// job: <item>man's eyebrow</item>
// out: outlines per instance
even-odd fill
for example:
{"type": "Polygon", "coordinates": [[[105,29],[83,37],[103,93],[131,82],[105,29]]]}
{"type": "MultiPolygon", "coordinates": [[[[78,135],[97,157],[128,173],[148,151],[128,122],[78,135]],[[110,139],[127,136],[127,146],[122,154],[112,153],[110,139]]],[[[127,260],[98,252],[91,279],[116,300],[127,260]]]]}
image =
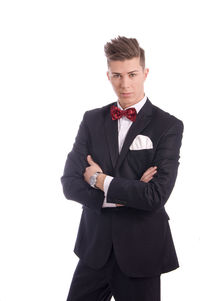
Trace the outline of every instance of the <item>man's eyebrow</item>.
{"type": "MultiPolygon", "coordinates": [[[[128,72],[128,74],[136,72],[139,72],[139,70],[135,70],[128,72]]],[[[116,72],[112,72],[112,74],[120,74],[122,73],[116,72]]]]}
{"type": "Polygon", "coordinates": [[[135,70],[128,72],[128,75],[130,73],[139,72],[139,70],[135,70]]]}

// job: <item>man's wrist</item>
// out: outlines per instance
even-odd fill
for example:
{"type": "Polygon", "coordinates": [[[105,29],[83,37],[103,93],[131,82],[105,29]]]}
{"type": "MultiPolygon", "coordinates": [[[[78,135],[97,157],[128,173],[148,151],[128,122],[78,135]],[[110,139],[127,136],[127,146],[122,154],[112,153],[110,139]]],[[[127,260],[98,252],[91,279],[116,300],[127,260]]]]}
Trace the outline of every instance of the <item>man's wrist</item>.
{"type": "Polygon", "coordinates": [[[100,173],[97,178],[97,180],[95,186],[103,191],[104,191],[104,181],[106,177],[106,174],[100,173]]]}

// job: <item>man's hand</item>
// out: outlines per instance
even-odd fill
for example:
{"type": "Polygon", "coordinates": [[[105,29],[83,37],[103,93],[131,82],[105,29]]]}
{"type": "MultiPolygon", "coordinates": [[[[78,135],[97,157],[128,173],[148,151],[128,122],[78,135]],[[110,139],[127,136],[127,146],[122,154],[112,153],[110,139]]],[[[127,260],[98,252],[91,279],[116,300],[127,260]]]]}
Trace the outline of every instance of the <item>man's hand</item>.
{"type": "Polygon", "coordinates": [[[141,181],[148,183],[153,177],[154,175],[157,171],[157,166],[153,166],[155,167],[151,167],[146,170],[142,176],[140,180],[141,181]]]}
{"type": "Polygon", "coordinates": [[[90,155],[88,155],[87,158],[87,160],[90,166],[88,168],[87,166],[85,170],[84,177],[85,181],[89,184],[89,180],[91,176],[95,174],[97,172],[102,172],[102,170],[100,166],[96,163],[95,163],[90,155]]]}

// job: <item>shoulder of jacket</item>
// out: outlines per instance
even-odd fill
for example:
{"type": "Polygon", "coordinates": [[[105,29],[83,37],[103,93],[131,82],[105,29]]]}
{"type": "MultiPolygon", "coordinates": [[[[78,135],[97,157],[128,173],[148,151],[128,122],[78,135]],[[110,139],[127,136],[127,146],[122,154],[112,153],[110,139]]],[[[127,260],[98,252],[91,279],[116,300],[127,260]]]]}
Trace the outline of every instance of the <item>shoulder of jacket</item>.
{"type": "Polygon", "coordinates": [[[158,107],[154,105],[153,106],[153,112],[154,116],[163,120],[164,119],[170,123],[168,124],[178,124],[183,127],[183,121],[168,112],[165,111],[158,107]]]}
{"type": "Polygon", "coordinates": [[[102,107],[89,110],[88,110],[84,113],[84,117],[87,118],[92,118],[92,119],[97,117],[101,115],[103,116],[106,112],[110,109],[111,105],[115,104],[117,102],[112,102],[114,103],[110,103],[102,107]]]}

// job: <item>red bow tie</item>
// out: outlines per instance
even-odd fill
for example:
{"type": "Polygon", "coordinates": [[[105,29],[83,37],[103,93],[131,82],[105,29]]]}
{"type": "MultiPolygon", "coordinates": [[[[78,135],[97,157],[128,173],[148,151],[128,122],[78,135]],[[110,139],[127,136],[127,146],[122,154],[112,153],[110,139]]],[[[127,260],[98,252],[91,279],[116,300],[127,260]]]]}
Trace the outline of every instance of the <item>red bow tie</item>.
{"type": "Polygon", "coordinates": [[[137,113],[135,108],[131,108],[124,110],[122,110],[116,106],[112,105],[114,106],[111,106],[111,112],[112,120],[116,120],[122,118],[120,117],[125,116],[130,120],[134,122],[136,119],[136,117],[137,113]]]}

